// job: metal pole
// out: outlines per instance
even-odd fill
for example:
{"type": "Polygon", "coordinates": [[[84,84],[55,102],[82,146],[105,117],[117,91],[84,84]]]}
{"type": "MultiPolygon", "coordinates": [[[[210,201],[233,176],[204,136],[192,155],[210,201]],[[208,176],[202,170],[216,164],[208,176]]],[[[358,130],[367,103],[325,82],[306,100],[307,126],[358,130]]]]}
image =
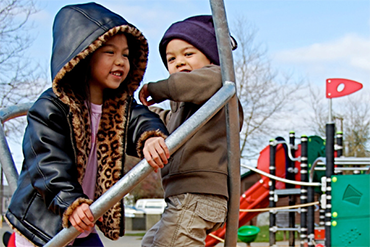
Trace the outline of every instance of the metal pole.
{"type": "MultiPolygon", "coordinates": [[[[295,157],[295,133],[296,132],[292,131],[289,134],[289,144],[291,148],[290,150],[292,157],[295,157]]],[[[295,161],[291,160],[290,161],[289,163],[290,165],[288,169],[288,175],[287,179],[294,180],[295,180],[295,161]]],[[[291,228],[295,228],[295,212],[293,211],[289,213],[289,227],[291,228]]],[[[290,247],[294,247],[295,245],[295,232],[293,231],[289,231],[289,245],[290,247]]],[[[296,203],[296,195],[289,195],[289,206],[295,205],[296,203]]],[[[296,187],[294,185],[286,184],[287,189],[288,188],[292,188],[296,187]]]]}
{"type": "MultiPolygon", "coordinates": [[[[277,229],[276,220],[276,211],[274,210],[270,210],[269,213],[269,245],[273,247],[276,243],[276,227],[277,229]]],[[[269,161],[269,172],[270,174],[275,176],[276,174],[276,166],[275,162],[276,150],[276,145],[274,140],[272,138],[269,143],[269,148],[270,154],[269,161]]],[[[275,208],[276,204],[274,196],[275,194],[276,185],[276,181],[274,179],[270,179],[269,182],[269,207],[271,208],[275,208]]]]}
{"type": "MultiPolygon", "coordinates": [[[[304,182],[308,182],[308,169],[307,171],[308,165],[308,149],[307,140],[308,142],[307,136],[303,135],[301,137],[301,181],[304,182]]],[[[300,233],[301,243],[301,247],[303,247],[307,241],[307,209],[305,208],[301,208],[301,229],[300,233]]],[[[301,186],[301,193],[300,200],[301,204],[303,204],[307,203],[307,186],[301,186]]]]}
{"type": "MultiPolygon", "coordinates": [[[[309,206],[307,210],[308,210],[307,217],[307,228],[308,242],[308,246],[311,247],[315,246],[314,237],[315,239],[314,232],[314,227],[315,219],[314,206],[309,206]]],[[[315,188],[311,186],[311,187],[306,188],[308,189],[308,195],[307,202],[309,203],[314,202],[314,190],[315,188]]]]}
{"type": "MultiPolygon", "coordinates": [[[[240,153],[238,103],[236,94],[233,96],[226,106],[227,139],[228,149],[228,185],[229,191],[228,212],[226,225],[225,246],[236,246],[237,242],[237,234],[239,218],[240,196],[240,153]]],[[[218,48],[223,82],[228,81],[235,82],[235,75],[230,40],[225,8],[223,0],[210,0],[218,48]]]]}
{"type": "Polygon", "coordinates": [[[10,188],[12,195],[17,188],[18,173],[15,167],[15,163],[13,159],[8,145],[5,136],[3,126],[0,122],[0,162],[4,172],[10,188]]]}
{"type": "Polygon", "coordinates": [[[17,186],[18,173],[7,142],[4,131],[3,124],[7,121],[17,117],[26,115],[29,109],[33,103],[28,103],[11,106],[0,110],[0,122],[1,120],[0,129],[0,163],[2,167],[8,183],[12,194],[13,194],[17,186]]]}
{"type": "Polygon", "coordinates": [[[17,117],[26,115],[29,109],[33,104],[33,102],[31,102],[27,103],[10,106],[0,110],[0,117],[1,123],[3,123],[7,121],[17,117]]]}
{"type": "Polygon", "coordinates": [[[343,132],[341,131],[337,131],[336,136],[337,143],[336,147],[337,153],[337,157],[342,157],[343,155],[343,132]]]}
{"type": "Polygon", "coordinates": [[[329,121],[327,122],[331,123],[332,121],[332,100],[333,99],[329,98],[329,112],[328,119],[329,121]]]}
{"type": "Polygon", "coordinates": [[[335,124],[332,122],[330,122],[326,124],[326,183],[327,181],[326,190],[326,200],[327,198],[325,213],[325,245],[326,247],[330,247],[331,245],[331,177],[334,173],[334,142],[335,124]]]}
{"type": "MultiPolygon", "coordinates": [[[[172,155],[175,151],[189,139],[210,119],[218,112],[235,93],[235,85],[231,82],[225,82],[223,87],[195,113],[177,129],[166,139],[166,143],[172,155]]],[[[96,221],[100,217],[117,202],[120,200],[140,182],[153,171],[153,170],[145,160],[142,160],[104,194],[93,203],[90,207],[96,221]]],[[[80,234],[73,226],[64,229],[51,239],[44,247],[59,247],[66,246],[69,242],[80,234]]]]}

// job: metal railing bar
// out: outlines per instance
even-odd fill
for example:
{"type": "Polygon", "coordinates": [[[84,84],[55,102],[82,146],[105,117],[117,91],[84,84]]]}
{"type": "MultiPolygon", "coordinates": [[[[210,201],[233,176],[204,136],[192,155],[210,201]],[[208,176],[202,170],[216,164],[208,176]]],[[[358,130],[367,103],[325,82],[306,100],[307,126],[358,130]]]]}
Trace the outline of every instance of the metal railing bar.
{"type": "Polygon", "coordinates": [[[14,118],[26,115],[29,109],[33,104],[33,102],[29,102],[31,103],[27,103],[15,105],[4,108],[0,110],[0,119],[1,123],[3,123],[14,118]]]}

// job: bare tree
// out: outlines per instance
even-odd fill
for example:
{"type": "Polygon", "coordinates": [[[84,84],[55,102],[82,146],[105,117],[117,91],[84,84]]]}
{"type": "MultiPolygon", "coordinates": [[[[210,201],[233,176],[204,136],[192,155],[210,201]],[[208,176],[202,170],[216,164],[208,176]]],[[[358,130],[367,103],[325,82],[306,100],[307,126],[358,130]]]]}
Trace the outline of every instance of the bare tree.
{"type": "MultiPolygon", "coordinates": [[[[370,106],[368,103],[370,100],[369,93],[362,89],[362,91],[356,93],[345,97],[332,99],[333,103],[332,116],[336,128],[336,132],[339,131],[343,132],[343,138],[345,143],[348,143],[346,152],[344,153],[346,156],[361,157],[370,157],[370,106]]],[[[310,105],[313,111],[313,115],[307,118],[307,122],[310,122],[311,130],[315,133],[324,137],[325,137],[325,127],[328,120],[328,104],[323,92],[317,88],[310,86],[310,105]]]]}
{"type": "Polygon", "coordinates": [[[348,98],[346,106],[344,110],[343,120],[344,124],[344,141],[348,143],[348,152],[346,155],[350,156],[359,157],[369,157],[370,155],[370,107],[368,103],[369,99],[365,100],[361,100],[365,97],[364,94],[360,94],[360,98],[357,97],[355,101],[354,98],[348,98]]]}
{"type": "Polygon", "coordinates": [[[286,126],[277,123],[282,123],[291,109],[296,98],[295,93],[304,86],[302,81],[296,82],[292,82],[291,77],[274,71],[271,67],[271,63],[266,54],[266,50],[260,45],[255,43],[256,30],[242,17],[237,19],[232,29],[232,34],[236,39],[238,43],[238,49],[234,51],[234,59],[237,88],[238,95],[244,110],[244,119],[243,128],[240,136],[241,140],[241,156],[245,159],[255,159],[260,151],[277,132],[283,130],[286,126]],[[260,140],[268,140],[264,142],[260,140]]]}
{"type": "MultiPolygon", "coordinates": [[[[41,70],[39,65],[31,58],[27,57],[27,50],[30,46],[33,40],[30,30],[32,25],[29,21],[29,17],[33,14],[37,12],[36,6],[34,0],[2,0],[0,3],[0,108],[21,103],[33,101],[45,88],[46,82],[45,72],[41,70]]],[[[18,134],[22,120],[7,122],[5,132],[8,137],[10,133],[18,134]]]]}

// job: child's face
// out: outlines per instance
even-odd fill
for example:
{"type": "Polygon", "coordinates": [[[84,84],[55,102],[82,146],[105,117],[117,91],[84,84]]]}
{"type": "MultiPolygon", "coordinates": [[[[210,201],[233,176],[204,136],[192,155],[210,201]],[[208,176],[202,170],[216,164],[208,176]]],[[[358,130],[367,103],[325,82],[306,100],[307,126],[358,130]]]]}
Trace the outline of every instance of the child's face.
{"type": "Polygon", "coordinates": [[[127,76],[130,69],[129,56],[129,49],[126,36],[123,34],[117,34],[111,38],[101,47],[94,52],[90,61],[91,75],[89,83],[91,94],[92,97],[95,93],[102,93],[104,89],[108,88],[113,89],[117,89],[127,76]]]}
{"type": "Polygon", "coordinates": [[[168,44],[166,48],[166,57],[168,70],[170,74],[177,72],[189,72],[196,69],[199,69],[207,65],[211,64],[210,60],[199,50],[192,45],[187,42],[183,40],[177,39],[172,39],[168,44]]]}

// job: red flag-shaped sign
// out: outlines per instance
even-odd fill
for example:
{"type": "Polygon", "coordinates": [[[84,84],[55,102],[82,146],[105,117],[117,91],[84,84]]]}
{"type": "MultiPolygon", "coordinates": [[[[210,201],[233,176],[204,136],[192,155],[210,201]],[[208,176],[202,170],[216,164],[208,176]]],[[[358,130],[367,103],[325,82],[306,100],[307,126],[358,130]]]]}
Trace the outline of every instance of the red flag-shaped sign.
{"type": "Polygon", "coordinates": [[[360,83],[352,80],[336,78],[331,78],[326,80],[326,98],[332,98],[345,96],[355,92],[361,89],[364,86],[360,83]]]}

